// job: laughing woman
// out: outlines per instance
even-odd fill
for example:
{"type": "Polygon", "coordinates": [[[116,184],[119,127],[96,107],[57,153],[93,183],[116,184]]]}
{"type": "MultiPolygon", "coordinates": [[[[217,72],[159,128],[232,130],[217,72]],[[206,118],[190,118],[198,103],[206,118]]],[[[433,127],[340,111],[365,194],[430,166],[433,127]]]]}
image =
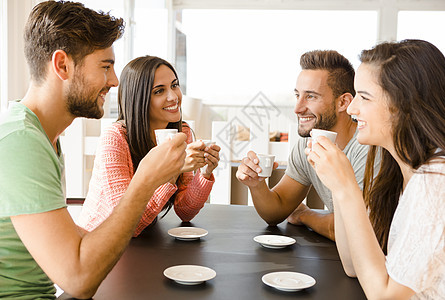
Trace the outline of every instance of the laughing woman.
{"type": "Polygon", "coordinates": [[[395,43],[383,43],[370,50],[362,51],[361,64],[357,71],[355,81],[356,96],[348,109],[348,113],[357,117],[359,133],[357,139],[362,144],[375,145],[368,155],[367,170],[372,170],[372,162],[377,149],[382,149],[381,169],[374,180],[370,172],[366,173],[363,195],[356,183],[353,171],[345,155],[326,138],[319,138],[312,150],[306,149],[308,159],[325,185],[332,190],[335,212],[335,230],[337,245],[346,273],[351,276],[356,275],[368,299],[445,299],[445,57],[437,48],[428,42],[417,40],[407,40],[395,43]]]}
{"type": "Polygon", "coordinates": [[[148,203],[144,213],[135,231],[134,236],[138,236],[147,226],[153,223],[161,211],[167,212],[173,206],[176,213],[183,221],[190,221],[202,208],[210,193],[214,182],[213,171],[218,166],[220,146],[214,145],[206,147],[202,141],[193,142],[193,136],[190,128],[181,118],[181,105],[182,95],[176,71],[168,62],[160,58],[151,56],[143,56],[129,62],[122,72],[118,91],[119,113],[118,120],[102,134],[96,153],[93,171],[88,194],[85,200],[81,214],[79,218],[78,225],[89,231],[93,230],[107,218],[123,196],[141,160],[156,144],[154,130],[159,129],[174,128],[187,134],[187,155],[185,164],[180,174],[158,188],[148,203]],[[202,174],[200,168],[206,165],[202,174]]]}

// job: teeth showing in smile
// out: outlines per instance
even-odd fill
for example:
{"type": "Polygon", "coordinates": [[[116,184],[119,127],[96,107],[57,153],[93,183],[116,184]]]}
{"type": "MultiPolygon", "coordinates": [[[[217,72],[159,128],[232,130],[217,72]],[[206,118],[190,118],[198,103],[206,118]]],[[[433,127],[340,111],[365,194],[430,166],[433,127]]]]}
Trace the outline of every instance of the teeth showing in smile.
{"type": "Polygon", "coordinates": [[[303,122],[304,122],[308,121],[312,119],[312,117],[300,117],[299,120],[303,122]]]}
{"type": "Polygon", "coordinates": [[[170,111],[175,110],[178,108],[178,104],[176,104],[176,105],[164,108],[162,109],[170,111]]]}
{"type": "Polygon", "coordinates": [[[366,122],[362,121],[358,121],[357,123],[358,127],[362,127],[366,125],[366,122]]]}

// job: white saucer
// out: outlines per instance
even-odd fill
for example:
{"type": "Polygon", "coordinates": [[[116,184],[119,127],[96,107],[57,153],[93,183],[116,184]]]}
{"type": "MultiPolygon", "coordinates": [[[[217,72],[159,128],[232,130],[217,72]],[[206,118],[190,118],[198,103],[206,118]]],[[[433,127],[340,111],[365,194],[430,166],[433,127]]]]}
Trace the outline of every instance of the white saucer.
{"type": "Polygon", "coordinates": [[[195,265],[178,265],[165,269],[163,273],[166,277],[175,281],[178,283],[186,285],[195,285],[203,283],[205,281],[212,279],[216,276],[216,272],[212,269],[206,267],[195,265]]]}
{"type": "Polygon", "coordinates": [[[311,287],[316,283],[315,279],[308,275],[300,273],[294,272],[273,272],[267,274],[262,277],[262,281],[267,285],[275,288],[282,291],[292,292],[311,287]]]}
{"type": "Polygon", "coordinates": [[[208,231],[204,229],[195,227],[176,227],[178,228],[173,228],[169,230],[168,229],[168,234],[171,236],[175,237],[176,239],[188,241],[192,240],[196,240],[208,234],[208,231]]]}
{"type": "Polygon", "coordinates": [[[258,242],[258,243],[267,248],[278,249],[294,244],[296,240],[290,237],[278,235],[260,235],[255,237],[254,236],[254,241],[258,242]]]}

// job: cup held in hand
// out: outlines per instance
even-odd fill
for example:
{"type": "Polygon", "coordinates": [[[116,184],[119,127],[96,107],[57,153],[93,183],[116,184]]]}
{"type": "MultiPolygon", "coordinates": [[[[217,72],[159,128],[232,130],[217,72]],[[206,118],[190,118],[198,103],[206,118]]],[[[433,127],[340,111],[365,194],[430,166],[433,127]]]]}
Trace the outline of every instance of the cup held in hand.
{"type": "Polygon", "coordinates": [[[334,143],[335,143],[337,135],[337,132],[330,131],[326,130],[318,129],[312,129],[311,132],[312,142],[312,146],[317,143],[317,138],[320,136],[324,136],[326,137],[334,143]]]}
{"type": "Polygon", "coordinates": [[[208,140],[201,140],[207,148],[208,147],[211,145],[216,144],[214,141],[208,140]]]}
{"type": "Polygon", "coordinates": [[[166,140],[169,140],[173,138],[178,132],[178,130],[176,129],[156,129],[158,130],[154,130],[156,138],[156,142],[158,146],[166,140]]]}
{"type": "MultiPolygon", "coordinates": [[[[200,140],[204,143],[205,147],[210,147],[210,145],[216,144],[216,142],[209,140],[200,140]]],[[[207,170],[208,165],[206,163],[206,165],[200,168],[201,173],[205,173],[207,170]]]]}
{"type": "Polygon", "coordinates": [[[259,165],[262,170],[258,175],[260,177],[270,177],[272,173],[275,156],[273,155],[262,154],[258,154],[257,156],[259,160],[259,165]]]}

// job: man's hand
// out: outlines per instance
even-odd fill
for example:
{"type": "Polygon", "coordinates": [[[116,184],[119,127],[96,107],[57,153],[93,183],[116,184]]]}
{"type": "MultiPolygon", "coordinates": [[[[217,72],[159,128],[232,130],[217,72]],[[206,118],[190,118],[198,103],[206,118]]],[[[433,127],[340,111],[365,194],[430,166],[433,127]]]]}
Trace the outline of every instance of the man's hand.
{"type": "Polygon", "coordinates": [[[303,221],[302,223],[301,217],[309,211],[311,210],[303,203],[302,203],[288,216],[287,220],[288,222],[294,225],[304,225],[303,221]]]}
{"type": "Polygon", "coordinates": [[[177,133],[171,140],[166,141],[151,149],[147,155],[140,162],[133,179],[139,177],[146,182],[150,182],[158,186],[168,181],[173,177],[178,175],[184,165],[186,154],[186,140],[187,136],[183,133],[177,133]]]}
{"type": "MultiPolygon", "coordinates": [[[[255,152],[249,150],[247,157],[243,158],[241,163],[236,173],[236,176],[239,181],[249,187],[256,187],[259,183],[265,179],[264,177],[259,177],[257,174],[261,172],[261,168],[259,166],[259,160],[255,152]]],[[[274,161],[273,169],[276,169],[278,167],[278,163],[274,161]]]]}

